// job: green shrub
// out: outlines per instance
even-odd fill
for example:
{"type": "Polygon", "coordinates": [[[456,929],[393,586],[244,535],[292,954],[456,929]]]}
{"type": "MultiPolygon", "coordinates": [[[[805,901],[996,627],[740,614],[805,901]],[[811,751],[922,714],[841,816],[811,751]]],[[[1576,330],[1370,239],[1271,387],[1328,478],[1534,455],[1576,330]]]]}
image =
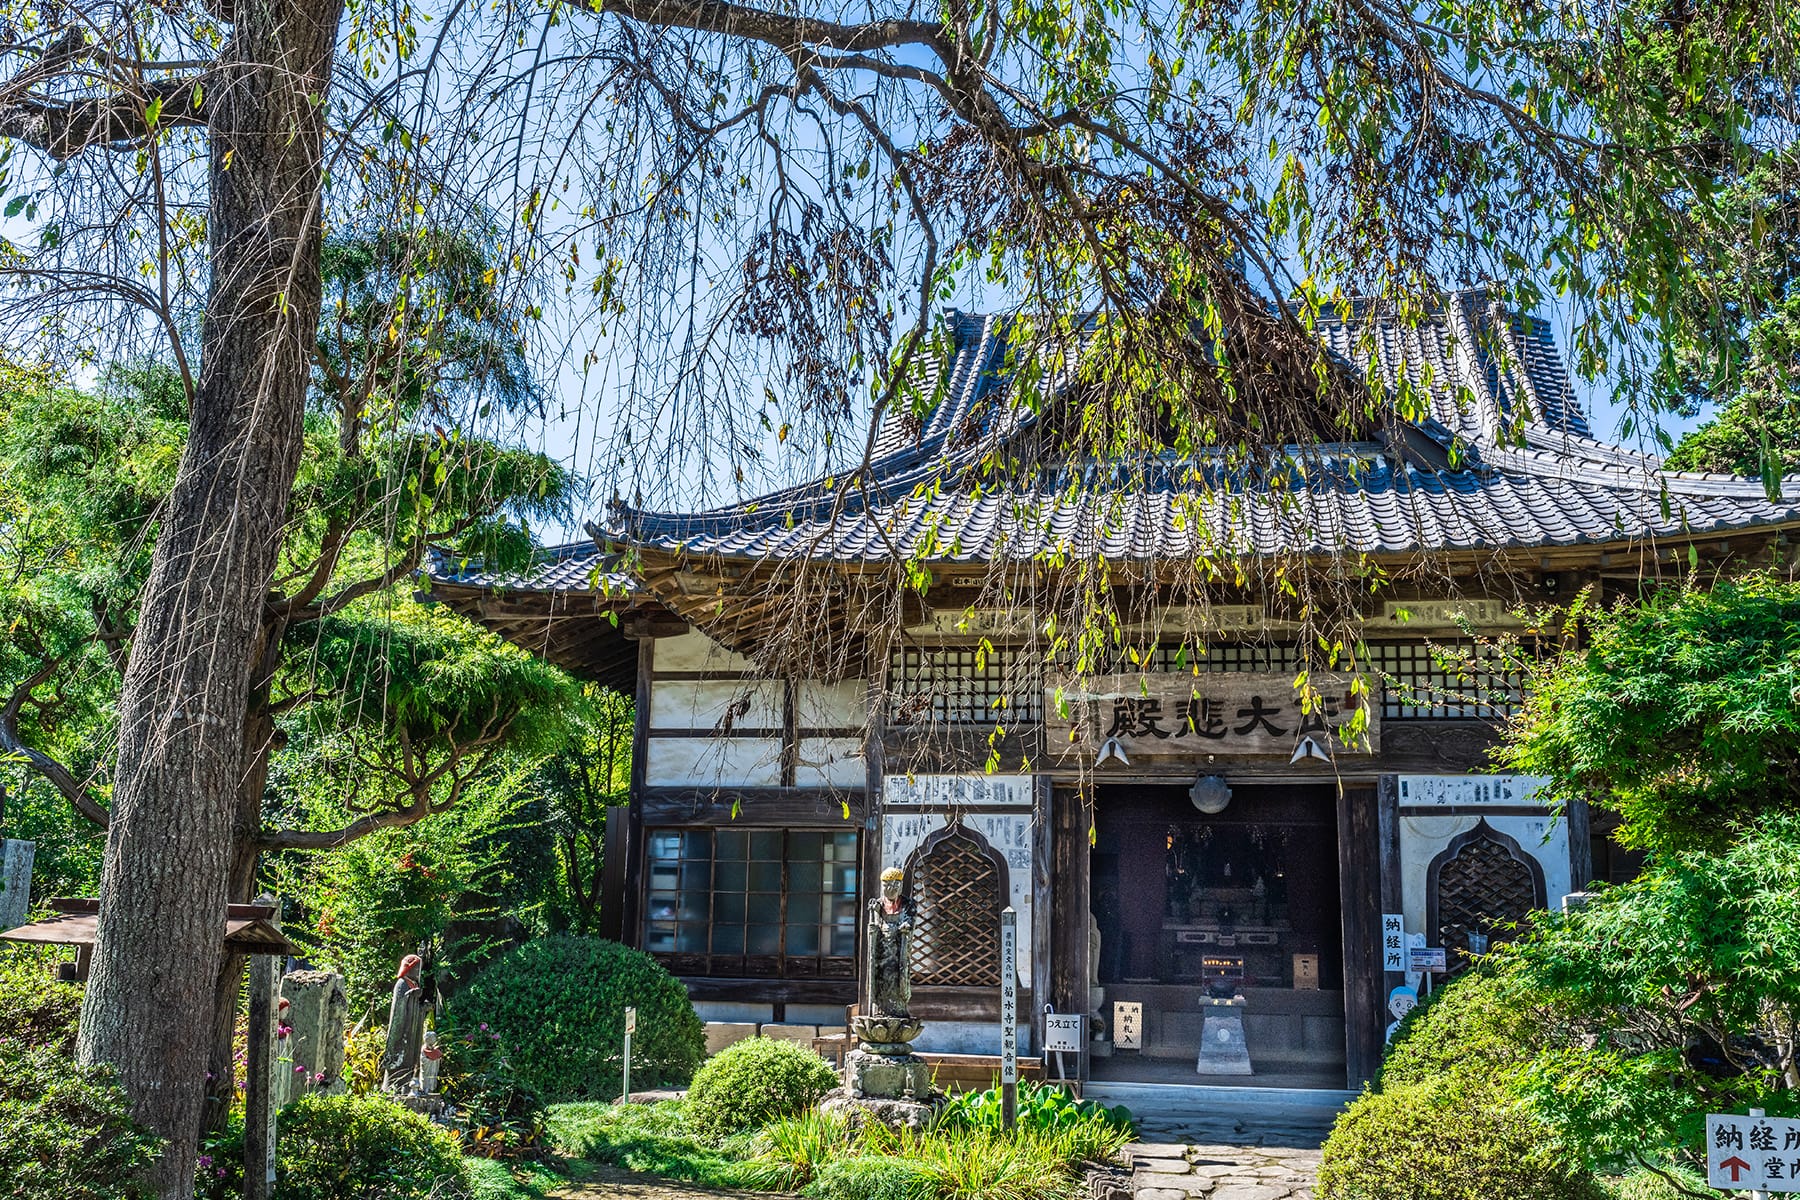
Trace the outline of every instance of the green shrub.
{"type": "Polygon", "coordinates": [[[1545,1022],[1515,981],[1494,970],[1476,970],[1465,975],[1433,995],[1403,1020],[1377,1076],[1377,1088],[1415,1084],[1453,1073],[1492,1077],[1527,1063],[1543,1045],[1545,1022]]]}
{"type": "Polygon", "coordinates": [[[1379,1093],[1365,1093],[1340,1115],[1325,1145],[1316,1189],[1319,1200],[1491,1200],[1498,1197],[1529,1197],[1533,1200],[1604,1200],[1605,1193],[1551,1128],[1531,1118],[1519,1104],[1498,1088],[1453,1076],[1392,1086],[1379,1093]]]}
{"type": "Polygon", "coordinates": [[[470,1195],[471,1177],[451,1135],[417,1114],[379,1096],[327,1096],[307,1095],[280,1110],[277,1145],[278,1193],[282,1200],[453,1200],[470,1195]]]}
{"type": "Polygon", "coordinates": [[[72,1053],[83,991],[79,985],[59,982],[51,975],[49,957],[37,953],[0,951],[0,1047],[13,1038],[24,1045],[57,1049],[66,1054],[72,1053]]]}
{"type": "Polygon", "coordinates": [[[819,1172],[804,1194],[823,1200],[929,1200],[935,1193],[935,1179],[929,1168],[914,1160],[883,1155],[859,1155],[830,1161],[819,1172]]]}
{"type": "Polygon", "coordinates": [[[632,1056],[633,1081],[647,1085],[686,1082],[704,1055],[704,1031],[682,984],[647,954],[598,938],[556,936],[533,940],[510,951],[479,973],[449,1004],[454,1027],[469,1034],[498,1033],[508,1049],[511,1066],[521,1085],[545,1100],[609,1099],[616,1096],[621,1075],[624,1008],[635,1005],[639,1015],[632,1056]]]}
{"type": "Polygon", "coordinates": [[[0,1188],[10,1200],[139,1200],[153,1193],[134,1181],[159,1153],[160,1140],[139,1129],[130,1119],[124,1095],[107,1067],[80,1068],[58,1049],[14,1044],[0,1046],[0,1188]]]}
{"type": "Polygon", "coordinates": [[[800,1114],[838,1084],[836,1073],[817,1053],[793,1043],[758,1037],[739,1041],[708,1061],[696,1074],[686,1096],[685,1119],[690,1129],[703,1138],[719,1138],[800,1114]]]}
{"type": "Polygon", "coordinates": [[[440,1091],[457,1113],[460,1145],[466,1154],[484,1158],[511,1159],[538,1153],[544,1132],[544,1107],[530,1087],[524,1083],[501,1036],[490,1030],[457,1031],[452,1025],[440,1042],[444,1049],[440,1091]]]}

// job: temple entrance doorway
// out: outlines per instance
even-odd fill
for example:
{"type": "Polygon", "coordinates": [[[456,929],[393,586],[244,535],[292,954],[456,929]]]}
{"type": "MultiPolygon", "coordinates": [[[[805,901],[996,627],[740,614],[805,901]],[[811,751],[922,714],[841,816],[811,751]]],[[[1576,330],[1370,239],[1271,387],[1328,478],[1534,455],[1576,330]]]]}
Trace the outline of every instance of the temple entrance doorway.
{"type": "Polygon", "coordinates": [[[1090,898],[1099,933],[1097,973],[1109,1027],[1122,1004],[1141,1006],[1140,1049],[1120,1048],[1115,1028],[1111,1055],[1091,1057],[1090,1077],[1102,1081],[1342,1089],[1346,1058],[1342,931],[1335,787],[1306,784],[1232,785],[1222,811],[1200,812],[1221,802],[1218,788],[1196,801],[1187,787],[1117,784],[1096,791],[1090,898]]]}

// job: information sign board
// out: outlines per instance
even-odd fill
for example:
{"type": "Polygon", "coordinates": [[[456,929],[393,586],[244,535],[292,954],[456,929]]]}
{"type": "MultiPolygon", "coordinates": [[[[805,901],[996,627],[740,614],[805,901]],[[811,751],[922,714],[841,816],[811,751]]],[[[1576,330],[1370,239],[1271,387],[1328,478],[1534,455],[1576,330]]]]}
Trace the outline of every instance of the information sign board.
{"type": "Polygon", "coordinates": [[[1407,970],[1407,957],[1404,933],[1403,914],[1384,914],[1382,918],[1382,936],[1383,970],[1389,972],[1402,972],[1407,970]]]}
{"type": "Polygon", "coordinates": [[[1142,1002],[1116,1001],[1113,1006],[1113,1042],[1116,1049],[1142,1050],[1143,1008],[1142,1002]]]}
{"type": "Polygon", "coordinates": [[[1044,1050],[1048,1052],[1069,1051],[1079,1051],[1084,1048],[1082,1039],[1084,1023],[1083,1013],[1045,1013],[1044,1050]]]}
{"type": "Polygon", "coordinates": [[[1709,1114],[1706,1119],[1707,1180],[1710,1186],[1723,1189],[1759,1189],[1767,1192],[1800,1193],[1800,1120],[1751,1115],[1709,1114]]]}

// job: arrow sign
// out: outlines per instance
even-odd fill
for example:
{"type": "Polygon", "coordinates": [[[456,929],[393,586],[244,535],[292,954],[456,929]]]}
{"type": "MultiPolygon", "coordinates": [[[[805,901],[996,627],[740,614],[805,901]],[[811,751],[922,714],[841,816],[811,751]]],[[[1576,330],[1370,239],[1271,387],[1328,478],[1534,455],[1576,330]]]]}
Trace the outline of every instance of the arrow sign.
{"type": "Polygon", "coordinates": [[[1731,1175],[1731,1182],[1737,1183],[1744,1173],[1755,1170],[1751,1164],[1734,1155],[1722,1161],[1719,1165],[1721,1170],[1728,1170],[1731,1175]]]}
{"type": "Polygon", "coordinates": [[[1706,1119],[1707,1183],[1719,1189],[1750,1189],[1764,1193],[1800,1193],[1800,1120],[1767,1117],[1758,1109],[1745,1114],[1709,1114],[1706,1119]]]}

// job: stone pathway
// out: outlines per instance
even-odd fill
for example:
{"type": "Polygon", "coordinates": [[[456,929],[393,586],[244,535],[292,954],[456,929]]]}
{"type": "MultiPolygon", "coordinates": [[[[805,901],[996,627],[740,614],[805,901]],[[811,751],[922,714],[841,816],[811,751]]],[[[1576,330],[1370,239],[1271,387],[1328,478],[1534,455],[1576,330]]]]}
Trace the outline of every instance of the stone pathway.
{"type": "Polygon", "coordinates": [[[1317,1148],[1265,1145],[1137,1143],[1130,1148],[1135,1166],[1134,1200],[1310,1200],[1320,1156],[1317,1148]]]}

